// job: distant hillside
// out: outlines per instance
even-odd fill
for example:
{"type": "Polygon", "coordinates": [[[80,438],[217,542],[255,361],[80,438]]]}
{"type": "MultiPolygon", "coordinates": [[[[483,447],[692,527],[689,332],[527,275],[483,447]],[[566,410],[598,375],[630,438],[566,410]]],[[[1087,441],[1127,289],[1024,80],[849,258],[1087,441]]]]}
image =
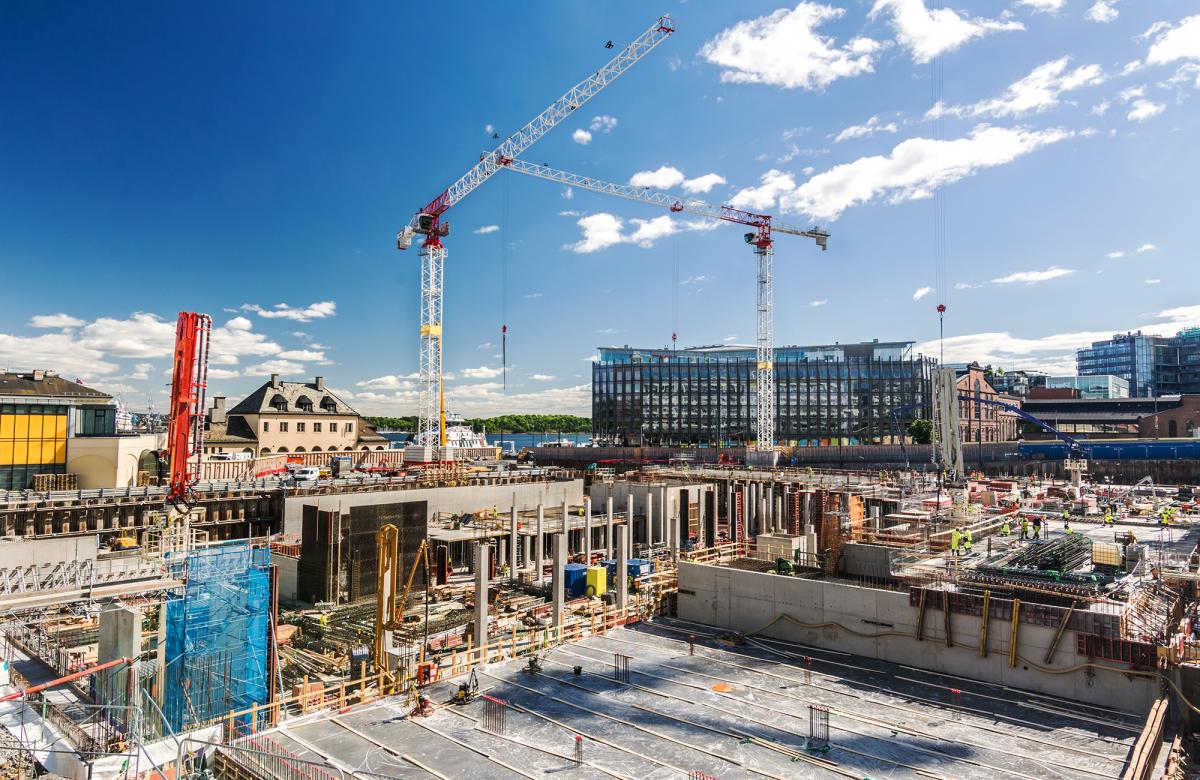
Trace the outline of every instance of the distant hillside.
{"type": "MultiPolygon", "coordinates": [[[[568,415],[549,415],[517,414],[485,418],[472,418],[465,421],[476,431],[484,430],[493,433],[591,433],[591,418],[568,415]]],[[[365,416],[365,419],[378,430],[394,430],[412,432],[417,428],[417,417],[406,417],[365,416]]]]}

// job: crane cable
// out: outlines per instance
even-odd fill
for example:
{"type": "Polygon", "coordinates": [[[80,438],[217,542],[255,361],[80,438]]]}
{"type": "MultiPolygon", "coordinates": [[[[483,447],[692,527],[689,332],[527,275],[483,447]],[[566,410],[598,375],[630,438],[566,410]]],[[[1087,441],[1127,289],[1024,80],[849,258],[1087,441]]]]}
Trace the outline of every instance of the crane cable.
{"type": "Polygon", "coordinates": [[[677,340],[679,312],[679,289],[681,282],[679,277],[680,267],[680,240],[679,235],[677,231],[672,237],[672,263],[671,304],[672,308],[671,315],[671,347],[674,354],[677,340]]]}
{"type": "MultiPolygon", "coordinates": [[[[934,292],[938,298],[937,306],[939,334],[939,365],[944,366],[945,362],[944,349],[944,315],[947,309],[947,253],[946,249],[948,217],[944,185],[935,186],[933,206],[934,214],[933,226],[934,292]]],[[[944,121],[942,109],[944,81],[943,58],[940,54],[930,60],[931,106],[932,135],[935,142],[944,141],[944,121]]],[[[940,0],[934,4],[940,9],[945,4],[940,0]]]]}
{"type": "Polygon", "coordinates": [[[510,203],[510,187],[509,182],[510,176],[502,176],[501,229],[501,268],[500,273],[501,321],[502,393],[506,395],[507,389],[507,351],[506,346],[507,334],[509,239],[507,232],[510,227],[509,217],[510,203]]]}

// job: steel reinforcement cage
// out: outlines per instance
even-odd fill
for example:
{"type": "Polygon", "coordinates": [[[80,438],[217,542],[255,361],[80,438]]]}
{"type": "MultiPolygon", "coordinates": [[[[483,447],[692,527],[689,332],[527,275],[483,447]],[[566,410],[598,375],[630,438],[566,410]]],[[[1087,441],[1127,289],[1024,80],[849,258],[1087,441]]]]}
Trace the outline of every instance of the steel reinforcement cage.
{"type": "Polygon", "coordinates": [[[164,603],[165,635],[163,661],[162,711],[171,729],[177,734],[195,725],[213,722],[232,712],[267,703],[270,593],[270,552],[268,547],[253,547],[245,541],[192,551],[184,562],[173,566],[175,576],[186,576],[187,584],[180,595],[164,603]]]}

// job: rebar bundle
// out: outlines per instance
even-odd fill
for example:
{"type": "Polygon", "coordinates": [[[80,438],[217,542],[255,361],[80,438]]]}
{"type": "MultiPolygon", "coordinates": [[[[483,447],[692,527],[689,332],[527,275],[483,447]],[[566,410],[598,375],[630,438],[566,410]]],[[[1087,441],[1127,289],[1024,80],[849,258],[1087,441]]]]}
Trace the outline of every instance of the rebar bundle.
{"type": "Polygon", "coordinates": [[[1033,570],[1046,572],[1050,571],[1064,573],[1082,569],[1090,560],[1092,543],[1088,538],[1078,535],[1071,535],[1050,540],[1033,542],[1022,548],[1005,561],[1003,568],[1009,570],[1033,570]]]}

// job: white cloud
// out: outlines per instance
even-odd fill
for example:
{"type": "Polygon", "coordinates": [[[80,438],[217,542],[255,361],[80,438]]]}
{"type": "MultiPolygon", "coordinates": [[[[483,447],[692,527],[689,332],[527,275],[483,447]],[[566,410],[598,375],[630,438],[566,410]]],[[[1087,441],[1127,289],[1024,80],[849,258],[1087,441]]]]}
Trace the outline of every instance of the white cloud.
{"type": "Polygon", "coordinates": [[[272,309],[266,309],[256,304],[244,304],[241,308],[246,311],[251,311],[265,318],[282,318],[300,322],[308,322],[314,319],[320,319],[335,316],[336,312],[336,303],[332,301],[324,301],[315,303],[303,308],[292,307],[285,303],[276,304],[272,309]]]}
{"type": "Polygon", "coordinates": [[[47,315],[36,315],[31,318],[29,322],[29,326],[35,328],[58,329],[67,329],[81,327],[85,321],[62,313],[47,315]]]}
{"type": "Polygon", "coordinates": [[[684,285],[703,284],[711,280],[707,275],[694,275],[680,281],[680,285],[684,285]]]}
{"type": "Polygon", "coordinates": [[[605,327],[607,328],[599,329],[595,333],[602,334],[614,334],[618,332],[616,328],[610,327],[605,327]]]}
{"type": "Polygon", "coordinates": [[[144,380],[148,379],[153,368],[153,364],[149,363],[139,363],[134,366],[133,371],[126,375],[127,378],[133,380],[144,380]]]}
{"type": "MultiPolygon", "coordinates": [[[[1116,323],[1101,330],[1056,334],[1030,338],[1015,337],[1007,332],[979,333],[945,338],[945,361],[950,362],[965,362],[976,360],[983,364],[1020,367],[1024,369],[1041,370],[1053,374],[1075,374],[1075,350],[1096,341],[1109,339],[1116,331],[1139,330],[1148,333],[1170,334],[1183,327],[1200,325],[1200,304],[1163,310],[1154,316],[1158,323],[1131,326],[1128,322],[1116,323]]],[[[916,345],[916,351],[928,355],[938,355],[938,341],[930,341],[916,345]]]]}
{"type": "Polygon", "coordinates": [[[489,123],[485,125],[484,129],[486,134],[491,135],[495,132],[495,126],[489,123]]]}
{"type": "Polygon", "coordinates": [[[241,376],[241,371],[234,369],[228,369],[216,367],[209,367],[208,372],[209,378],[213,380],[226,380],[236,378],[241,376]]]}
{"type": "Polygon", "coordinates": [[[474,234],[484,235],[496,232],[500,230],[499,226],[494,224],[490,224],[481,226],[473,231],[474,234]]]}
{"type": "Polygon", "coordinates": [[[1026,6],[1036,12],[1056,12],[1062,9],[1065,5],[1066,0],[1017,0],[1018,5],[1026,6]]]}
{"type": "Polygon", "coordinates": [[[898,128],[895,122],[881,123],[877,116],[873,115],[863,125],[852,125],[840,131],[834,138],[834,143],[870,136],[880,132],[896,133],[898,128]]]}
{"type": "Polygon", "coordinates": [[[578,217],[583,216],[583,212],[576,210],[562,210],[556,213],[558,216],[567,217],[578,217]]]}
{"type": "Polygon", "coordinates": [[[795,190],[796,186],[795,181],[792,175],[776,169],[771,169],[761,176],[761,184],[756,187],[745,188],[734,195],[730,202],[733,207],[761,211],[774,206],[778,198],[783,194],[795,190]]]}
{"type": "Polygon", "coordinates": [[[599,354],[593,354],[582,359],[583,362],[599,362],[599,354]]]}
{"type": "Polygon", "coordinates": [[[503,369],[484,366],[473,368],[464,368],[459,372],[463,377],[473,379],[490,379],[501,375],[503,369]]]}
{"type": "Polygon", "coordinates": [[[1052,266],[1044,270],[1017,272],[1002,277],[991,279],[992,283],[997,284],[1022,283],[1033,284],[1058,278],[1075,273],[1074,269],[1065,269],[1056,266],[1052,266]]]}
{"type": "Polygon", "coordinates": [[[587,130],[581,128],[575,130],[572,134],[572,140],[576,143],[582,145],[586,145],[590,143],[592,139],[592,133],[587,130]]]}
{"type": "Polygon", "coordinates": [[[670,71],[674,72],[683,67],[683,60],[677,55],[672,55],[667,59],[666,63],[670,71]]]}
{"type": "Polygon", "coordinates": [[[1085,18],[1091,21],[1099,23],[1108,23],[1113,21],[1118,17],[1119,13],[1115,7],[1116,0],[1096,0],[1085,14],[1085,18]]]}
{"type": "Polygon", "coordinates": [[[665,165],[654,171],[640,171],[631,176],[629,184],[636,187],[647,187],[657,189],[669,189],[683,183],[685,178],[682,172],[671,166],[665,165]]]}
{"type": "Polygon", "coordinates": [[[913,293],[912,298],[913,301],[918,301],[925,297],[934,290],[929,286],[924,286],[919,288],[913,293]]]}
{"type": "Polygon", "coordinates": [[[561,197],[564,199],[569,200],[573,199],[574,191],[572,187],[568,186],[561,193],[561,197]]]}
{"type": "Polygon", "coordinates": [[[983,116],[1006,117],[1042,111],[1058,105],[1060,94],[1087,86],[1101,83],[1105,80],[1099,65],[1083,65],[1068,71],[1069,55],[1035,67],[1029,74],[1010,85],[1000,97],[965,106],[944,106],[940,102],[926,114],[927,118],[948,114],[960,117],[978,117],[983,116]]]}
{"type": "Polygon", "coordinates": [[[1131,109],[1127,115],[1128,121],[1142,122],[1163,112],[1166,108],[1165,104],[1157,103],[1142,98],[1134,99],[1131,109]]]}
{"type": "Polygon", "coordinates": [[[1181,19],[1177,26],[1158,27],[1162,22],[1158,23],[1147,31],[1146,36],[1161,32],[1147,54],[1146,61],[1150,64],[1161,64],[1173,62],[1180,59],[1189,59],[1200,60],[1200,14],[1181,19]]]}
{"type": "Polygon", "coordinates": [[[1144,243],[1136,249],[1136,252],[1140,254],[1143,253],[1157,250],[1158,248],[1155,244],[1151,243],[1144,243]]]}
{"type": "Polygon", "coordinates": [[[954,285],[954,289],[959,290],[979,289],[984,286],[981,284],[976,284],[961,282],[959,282],[954,285]]]}
{"type": "Polygon", "coordinates": [[[530,379],[534,381],[552,381],[557,378],[553,375],[544,374],[538,373],[530,375],[530,379]]]}
{"type": "Polygon", "coordinates": [[[598,115],[593,118],[588,128],[593,132],[610,133],[618,124],[617,118],[607,115],[598,115]]]}
{"type": "Polygon", "coordinates": [[[323,351],[309,350],[305,350],[292,350],[279,352],[276,357],[281,359],[297,361],[313,361],[320,362],[325,361],[325,355],[323,351]]]}
{"type": "Polygon", "coordinates": [[[1156,285],[1160,283],[1162,279],[1154,278],[1148,278],[1144,280],[1144,284],[1151,285],[1156,285]]]}
{"type": "Polygon", "coordinates": [[[476,349],[479,350],[491,349],[496,345],[491,342],[485,342],[477,345],[476,349]]]}
{"type": "Polygon", "coordinates": [[[1105,99],[1091,108],[1090,113],[1095,116],[1104,116],[1111,106],[1111,101],[1105,99]]]}
{"type": "MultiPolygon", "coordinates": [[[[833,220],[848,208],[883,197],[891,204],[931,197],[937,187],[956,182],[981,170],[1006,164],[1033,151],[1071,136],[1072,132],[1057,128],[1036,130],[978,125],[967,137],[951,140],[912,138],[899,143],[889,155],[863,157],[816,175],[797,188],[779,190],[780,205],[785,211],[802,212],[815,218],[833,220]]],[[[733,205],[750,202],[752,190],[744,190],[734,198],[733,205]]],[[[772,199],[761,198],[765,201],[759,208],[766,208],[772,199]]]]}
{"type": "Polygon", "coordinates": [[[356,386],[368,389],[405,390],[416,388],[420,373],[415,372],[407,375],[386,375],[357,382],[356,386]]]}
{"type": "Polygon", "coordinates": [[[731,343],[737,340],[737,334],[730,334],[721,339],[723,343],[731,343]]]}
{"type": "Polygon", "coordinates": [[[1118,250],[1110,252],[1105,256],[1110,259],[1118,259],[1125,256],[1126,252],[1122,250],[1118,250]]]}
{"type": "Polygon", "coordinates": [[[303,364],[287,360],[270,360],[260,364],[247,367],[244,371],[244,376],[260,376],[273,374],[290,375],[301,374],[304,370],[303,364]]]}
{"type": "Polygon", "coordinates": [[[721,225],[717,220],[687,220],[664,215],[647,220],[630,218],[629,223],[635,229],[630,233],[626,233],[622,219],[610,213],[600,212],[580,219],[576,222],[583,231],[581,241],[563,247],[579,254],[592,253],[621,243],[632,243],[644,248],[649,248],[659,239],[681,232],[690,231],[709,230],[721,225]]]}
{"type": "Polygon", "coordinates": [[[842,9],[813,2],[800,2],[792,9],[779,9],[766,16],[742,21],[720,32],[700,49],[699,55],[709,62],[722,67],[721,80],[728,83],[760,83],[790,88],[821,89],[838,79],[873,72],[873,56],[881,47],[880,43],[868,38],[854,38],[841,47],[833,37],[820,35],[817,31],[825,22],[837,20],[846,12],[842,9]]]}
{"type": "Polygon", "coordinates": [[[532,292],[524,295],[523,297],[528,300],[532,300],[539,299],[543,297],[543,293],[539,292],[532,292]]]}
{"type": "Polygon", "coordinates": [[[118,364],[104,359],[106,354],[102,350],[81,345],[72,333],[48,333],[33,337],[24,337],[0,333],[0,367],[12,370],[25,370],[40,369],[53,370],[68,378],[110,375],[118,370],[118,364]]]}
{"type": "Polygon", "coordinates": [[[820,307],[825,305],[828,303],[828,299],[818,299],[809,302],[808,305],[810,307],[820,307]]]}
{"type": "Polygon", "coordinates": [[[107,317],[102,317],[86,325],[80,333],[79,341],[82,346],[101,351],[113,356],[138,358],[167,357],[173,354],[176,331],[176,323],[164,321],[155,314],[139,312],[124,320],[107,317]]]}
{"type": "Polygon", "coordinates": [[[217,365],[230,365],[237,364],[242,356],[266,357],[275,355],[281,352],[281,347],[262,334],[253,332],[251,320],[238,316],[230,319],[222,326],[213,328],[210,340],[210,362],[217,365]]]}
{"type": "Polygon", "coordinates": [[[707,193],[714,187],[718,185],[722,185],[726,183],[726,179],[718,174],[714,173],[710,173],[691,179],[687,179],[683,181],[682,186],[685,192],[692,193],[707,193]]]}
{"type": "Polygon", "coordinates": [[[927,9],[924,0],[876,0],[869,14],[869,18],[874,18],[886,11],[891,13],[891,24],[901,45],[909,51],[915,63],[925,63],[942,54],[956,49],[971,40],[999,31],[1024,30],[1024,25],[1019,22],[961,16],[950,8],[927,9]]]}

